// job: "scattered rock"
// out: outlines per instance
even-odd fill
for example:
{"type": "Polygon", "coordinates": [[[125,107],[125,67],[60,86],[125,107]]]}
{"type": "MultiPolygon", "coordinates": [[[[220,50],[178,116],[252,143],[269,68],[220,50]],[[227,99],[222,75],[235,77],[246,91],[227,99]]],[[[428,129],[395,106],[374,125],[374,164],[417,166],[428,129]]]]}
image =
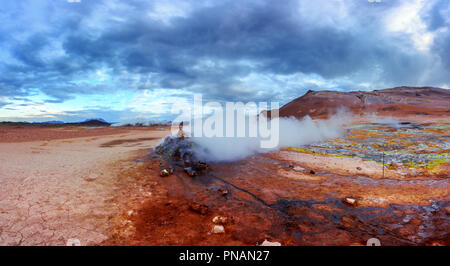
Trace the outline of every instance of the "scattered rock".
{"type": "Polygon", "coordinates": [[[212,233],[216,234],[220,234],[225,233],[225,229],[224,228],[222,225],[214,225],[213,230],[212,228],[212,233]]]}
{"type": "Polygon", "coordinates": [[[225,196],[229,193],[228,192],[226,189],[221,188],[220,187],[217,191],[223,195],[221,196],[225,196]]]}
{"type": "Polygon", "coordinates": [[[358,167],[355,168],[359,171],[363,170],[362,169],[362,168],[358,166],[358,167]]]}
{"type": "Polygon", "coordinates": [[[194,202],[190,204],[190,209],[193,211],[203,215],[207,214],[208,210],[208,206],[206,206],[206,205],[195,202],[194,202]]]}
{"type": "Polygon", "coordinates": [[[314,170],[310,170],[310,174],[314,175],[315,173],[315,171],[314,170]]]}
{"type": "MultiPolygon", "coordinates": [[[[168,136],[164,140],[163,142],[154,148],[155,153],[160,156],[160,160],[167,162],[176,162],[176,164],[182,166],[187,174],[191,176],[199,175],[205,173],[209,169],[208,165],[204,162],[199,160],[192,149],[195,145],[189,138],[168,136]]],[[[159,165],[163,165],[162,163],[159,165]]]]}
{"type": "Polygon", "coordinates": [[[196,169],[200,171],[206,171],[210,168],[209,167],[205,162],[199,161],[196,165],[196,169]]]}
{"type": "Polygon", "coordinates": [[[68,239],[66,243],[66,246],[81,246],[81,243],[79,239],[71,238],[72,239],[68,239]]]}
{"type": "Polygon", "coordinates": [[[127,213],[128,216],[132,216],[134,212],[133,210],[129,210],[127,213]]]}
{"type": "Polygon", "coordinates": [[[193,167],[187,167],[183,169],[185,170],[184,171],[190,176],[193,177],[197,175],[197,172],[196,171],[191,168],[193,167]]]}
{"type": "Polygon", "coordinates": [[[212,220],[213,223],[216,224],[226,224],[228,220],[228,218],[227,217],[219,216],[215,216],[212,220]]]}
{"type": "Polygon", "coordinates": [[[351,206],[356,206],[357,204],[357,200],[351,197],[347,197],[343,199],[343,203],[344,203],[351,206]]]}
{"type": "Polygon", "coordinates": [[[409,223],[411,220],[411,216],[407,215],[406,216],[402,221],[404,223],[409,223]]]}
{"type": "Polygon", "coordinates": [[[89,182],[96,180],[98,177],[98,175],[96,174],[90,174],[89,176],[85,177],[85,180],[89,182]]]}
{"type": "Polygon", "coordinates": [[[292,169],[297,172],[305,172],[308,171],[304,168],[300,166],[294,166],[292,169]]]}
{"type": "Polygon", "coordinates": [[[169,171],[168,173],[167,169],[164,169],[160,171],[160,176],[163,177],[169,176],[169,171]]]}
{"type": "Polygon", "coordinates": [[[171,168],[165,168],[160,171],[160,176],[162,177],[166,177],[172,174],[173,174],[173,169],[171,168]]]}
{"type": "Polygon", "coordinates": [[[281,246],[281,243],[279,242],[271,242],[266,239],[261,245],[262,246],[281,246]]]}
{"type": "Polygon", "coordinates": [[[342,216],[340,220],[340,222],[339,227],[343,229],[350,230],[356,227],[357,219],[356,217],[352,216],[342,216]]]}

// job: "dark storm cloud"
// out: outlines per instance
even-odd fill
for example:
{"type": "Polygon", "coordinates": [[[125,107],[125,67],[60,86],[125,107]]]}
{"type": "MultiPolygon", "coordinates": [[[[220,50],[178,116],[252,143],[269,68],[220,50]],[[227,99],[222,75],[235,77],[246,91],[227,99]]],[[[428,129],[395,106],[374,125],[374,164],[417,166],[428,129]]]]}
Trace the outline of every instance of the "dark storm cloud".
{"type": "Polygon", "coordinates": [[[434,30],[439,32],[438,38],[436,40],[433,47],[436,52],[438,53],[446,68],[450,70],[450,34],[449,30],[450,22],[450,2],[445,0],[441,0],[435,2],[430,11],[429,14],[425,15],[425,16],[429,30],[434,30]]]}
{"type": "MultiPolygon", "coordinates": [[[[140,89],[180,89],[204,93],[206,98],[225,100],[264,100],[276,98],[280,100],[295,91],[318,87],[315,83],[300,82],[300,87],[281,84],[273,89],[263,89],[260,83],[245,83],[241,80],[252,75],[292,75],[297,73],[317,75],[325,80],[338,80],[335,89],[344,90],[361,88],[357,83],[370,83],[371,87],[379,89],[379,85],[418,85],[430,54],[438,55],[446,68],[439,73],[439,81],[448,84],[450,80],[445,74],[450,67],[450,33],[436,35],[435,43],[429,54],[416,50],[407,35],[387,32],[381,15],[400,5],[397,1],[370,3],[366,1],[348,1],[348,14],[337,19],[330,1],[316,4],[323,7],[312,10],[318,12],[316,20],[309,12],[311,1],[294,1],[288,0],[277,3],[270,1],[214,1],[212,6],[196,0],[191,2],[185,14],[173,17],[165,21],[149,16],[149,12],[157,12],[157,6],[154,2],[142,1],[85,1],[75,4],[49,1],[42,9],[36,25],[26,25],[31,19],[24,17],[20,26],[6,25],[0,36],[10,36],[9,41],[0,40],[0,45],[8,50],[11,60],[0,67],[4,75],[0,76],[0,95],[6,96],[25,95],[32,89],[37,88],[53,98],[52,102],[62,102],[79,94],[100,93],[113,90],[140,89]],[[76,82],[101,68],[110,69],[115,82],[102,85],[76,82]],[[132,87],[127,75],[139,75],[138,81],[132,87]],[[380,77],[373,77],[376,71],[381,71],[380,77]]],[[[429,29],[448,28],[448,16],[441,11],[449,6],[447,1],[438,1],[423,17],[428,24],[429,29]]],[[[8,13],[16,13],[27,9],[26,5],[9,4],[8,13]]],[[[433,75],[426,81],[433,82],[433,75]]]]}
{"type": "Polygon", "coordinates": [[[434,2],[429,12],[423,15],[425,20],[427,23],[430,30],[435,30],[445,26],[447,26],[448,22],[446,22],[448,19],[448,14],[450,11],[450,2],[445,0],[440,0],[434,2]]]}
{"type": "Polygon", "coordinates": [[[447,68],[450,68],[450,33],[447,33],[447,34],[436,42],[435,48],[438,52],[443,62],[447,68]]]}

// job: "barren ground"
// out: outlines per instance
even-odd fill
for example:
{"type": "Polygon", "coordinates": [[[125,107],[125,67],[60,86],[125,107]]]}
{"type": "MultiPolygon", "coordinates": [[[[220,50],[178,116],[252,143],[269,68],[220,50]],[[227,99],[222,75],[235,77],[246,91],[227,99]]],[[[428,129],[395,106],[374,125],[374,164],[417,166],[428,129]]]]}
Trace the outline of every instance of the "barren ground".
{"type": "MultiPolygon", "coordinates": [[[[279,242],[283,245],[363,245],[371,237],[378,237],[384,245],[450,245],[449,162],[440,164],[437,172],[429,171],[421,172],[412,168],[385,169],[385,176],[381,176],[383,166],[375,161],[307,152],[301,152],[287,149],[277,153],[254,156],[235,163],[211,164],[209,172],[202,176],[190,177],[179,167],[168,177],[159,177],[161,159],[150,150],[168,130],[125,128],[85,129],[79,128],[33,129],[32,133],[24,129],[14,129],[14,137],[2,138],[0,146],[0,245],[65,245],[69,239],[78,238],[82,245],[258,245],[266,239],[279,242]],[[226,233],[212,234],[214,216],[226,217],[227,221],[222,224],[226,233]],[[355,207],[342,202],[347,196],[357,200],[355,207]]],[[[342,141],[338,141],[340,153],[347,148],[342,141]]],[[[5,127],[2,134],[9,131],[5,127]]]]}
{"type": "MultiPolygon", "coordinates": [[[[383,165],[374,161],[353,157],[346,157],[295,151],[287,149],[277,153],[259,155],[234,163],[211,164],[209,173],[191,178],[180,167],[176,167],[173,176],[159,177],[161,158],[155,155],[140,164],[135,171],[136,185],[142,187],[148,197],[145,201],[134,200],[117,224],[113,237],[102,243],[109,245],[258,245],[266,239],[286,245],[365,245],[369,238],[375,237],[381,240],[382,245],[450,245],[449,162],[443,161],[431,170],[406,166],[390,169],[386,165],[383,177],[383,165]],[[218,234],[213,233],[214,224],[213,219],[217,216],[226,217],[227,221],[223,225],[226,233],[218,234]],[[355,199],[356,205],[350,205],[343,202],[348,197],[355,199]]],[[[398,140],[407,143],[401,152],[406,153],[415,147],[408,144],[414,136],[398,140]]],[[[446,143],[435,148],[443,152],[448,142],[439,130],[436,135],[446,143]]],[[[342,153],[346,149],[341,140],[336,140],[342,153]]],[[[368,129],[366,139],[374,138],[368,129]]],[[[398,134],[403,134],[405,128],[400,128],[398,134]]],[[[378,134],[381,141],[384,135],[378,134]]],[[[355,145],[349,145],[353,150],[355,145]]],[[[374,151],[364,151],[370,154],[374,151]]]]}
{"type": "Polygon", "coordinates": [[[167,132],[151,129],[103,128],[92,129],[71,127],[63,128],[20,128],[2,127],[0,133],[0,245],[65,245],[70,238],[79,239],[82,245],[96,244],[108,238],[113,217],[121,210],[121,202],[118,198],[123,187],[130,184],[123,172],[134,168],[137,163],[132,160],[141,149],[147,149],[159,141],[167,132]]]}

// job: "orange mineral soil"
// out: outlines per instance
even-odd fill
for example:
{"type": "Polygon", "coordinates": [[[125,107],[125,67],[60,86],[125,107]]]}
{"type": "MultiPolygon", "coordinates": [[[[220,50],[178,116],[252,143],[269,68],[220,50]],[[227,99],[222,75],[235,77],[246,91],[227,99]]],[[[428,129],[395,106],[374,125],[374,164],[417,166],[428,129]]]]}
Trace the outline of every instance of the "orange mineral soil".
{"type": "MultiPolygon", "coordinates": [[[[380,179],[369,174],[361,176],[338,174],[328,167],[330,163],[340,167],[339,159],[319,158],[306,158],[294,152],[284,151],[280,153],[252,157],[240,162],[211,165],[211,171],[203,176],[190,177],[178,168],[172,176],[159,177],[158,159],[152,158],[140,165],[136,182],[142,189],[146,199],[136,199],[118,220],[115,235],[102,244],[116,245],[259,245],[266,239],[286,245],[364,245],[369,238],[374,237],[380,239],[383,245],[449,245],[449,179],[436,179],[412,180],[380,179]],[[222,224],[226,233],[213,233],[214,220],[216,216],[227,218],[222,224]],[[356,199],[356,206],[350,205],[343,201],[347,196],[356,199]],[[321,167],[313,164],[318,160],[327,162],[321,167]],[[299,166],[308,171],[297,172],[299,166]]],[[[365,163],[354,161],[352,167],[365,167],[365,163]]]]}

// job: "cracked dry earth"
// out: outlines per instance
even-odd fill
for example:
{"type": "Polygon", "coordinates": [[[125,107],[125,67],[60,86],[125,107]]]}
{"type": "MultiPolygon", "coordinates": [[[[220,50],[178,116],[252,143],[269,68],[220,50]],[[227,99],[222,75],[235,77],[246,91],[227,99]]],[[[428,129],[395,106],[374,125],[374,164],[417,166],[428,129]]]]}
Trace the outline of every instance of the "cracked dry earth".
{"type": "MultiPolygon", "coordinates": [[[[0,245],[66,245],[69,239],[78,239],[81,245],[94,245],[107,239],[115,216],[121,209],[120,197],[117,196],[125,186],[130,185],[123,173],[135,167],[136,163],[133,159],[140,152],[156,144],[162,136],[166,135],[168,131],[143,129],[101,129],[102,133],[96,136],[95,129],[76,129],[76,133],[91,130],[88,134],[71,133],[70,138],[36,140],[36,136],[30,137],[31,141],[22,138],[20,142],[7,141],[0,138],[0,164],[0,245]]],[[[68,130],[63,128],[35,130],[37,132],[68,130]]],[[[27,128],[19,130],[15,129],[15,134],[27,135],[27,128]]]]}

